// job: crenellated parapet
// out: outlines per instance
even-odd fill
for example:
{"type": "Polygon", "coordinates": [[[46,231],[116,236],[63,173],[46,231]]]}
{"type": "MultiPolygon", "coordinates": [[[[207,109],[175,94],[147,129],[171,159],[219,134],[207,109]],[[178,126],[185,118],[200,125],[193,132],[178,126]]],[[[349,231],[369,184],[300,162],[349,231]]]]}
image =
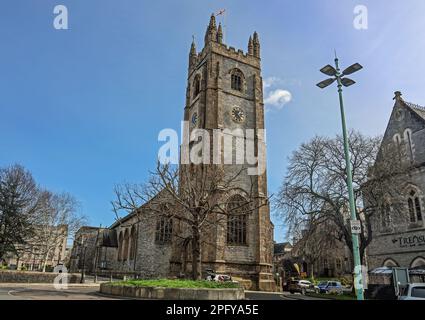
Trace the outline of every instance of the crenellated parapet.
{"type": "Polygon", "coordinates": [[[189,57],[189,74],[201,63],[210,52],[224,56],[253,66],[260,69],[260,43],[258,33],[254,32],[249,38],[246,52],[243,50],[234,48],[223,43],[224,35],[221,23],[217,26],[215,16],[216,15],[212,14],[205,35],[204,40],[205,42],[204,47],[198,54],[196,51],[196,47],[194,42],[192,42],[189,57]]]}

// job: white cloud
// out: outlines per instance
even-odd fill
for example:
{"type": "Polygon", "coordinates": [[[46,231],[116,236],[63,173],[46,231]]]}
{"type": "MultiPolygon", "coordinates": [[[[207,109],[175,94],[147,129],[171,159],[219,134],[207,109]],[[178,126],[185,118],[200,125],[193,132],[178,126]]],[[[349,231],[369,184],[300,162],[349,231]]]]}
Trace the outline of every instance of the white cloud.
{"type": "Polygon", "coordinates": [[[267,106],[270,106],[275,108],[279,110],[283,108],[283,106],[290,102],[292,99],[292,95],[289,91],[281,89],[275,89],[277,90],[270,91],[267,96],[264,102],[267,106]]]}
{"type": "Polygon", "coordinates": [[[281,79],[277,77],[272,77],[274,76],[270,77],[269,77],[263,80],[263,85],[264,89],[270,88],[271,87],[276,84],[281,82],[281,79]]]}

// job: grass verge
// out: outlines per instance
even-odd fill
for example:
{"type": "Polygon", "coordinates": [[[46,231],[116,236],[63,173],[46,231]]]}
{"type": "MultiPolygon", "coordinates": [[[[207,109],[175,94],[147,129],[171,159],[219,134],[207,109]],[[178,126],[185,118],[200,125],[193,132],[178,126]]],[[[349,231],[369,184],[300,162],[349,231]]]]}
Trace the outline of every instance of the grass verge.
{"type": "Polygon", "coordinates": [[[228,282],[220,282],[200,280],[200,281],[178,279],[174,280],[168,279],[155,279],[153,280],[132,280],[112,282],[111,285],[123,285],[141,287],[151,287],[174,288],[205,288],[209,289],[230,288],[237,288],[240,286],[236,283],[228,282]]]}

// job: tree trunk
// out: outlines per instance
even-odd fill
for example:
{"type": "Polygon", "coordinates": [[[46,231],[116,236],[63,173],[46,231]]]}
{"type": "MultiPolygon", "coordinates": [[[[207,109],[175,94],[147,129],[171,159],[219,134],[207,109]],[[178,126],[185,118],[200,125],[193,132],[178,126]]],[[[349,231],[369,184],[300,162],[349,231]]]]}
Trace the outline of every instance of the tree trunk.
{"type": "Polygon", "coordinates": [[[314,263],[311,263],[311,268],[310,277],[313,281],[314,279],[314,263]]]}
{"type": "Polygon", "coordinates": [[[200,280],[201,278],[201,256],[200,239],[200,235],[199,228],[197,227],[192,227],[192,279],[195,280],[200,280]]]}
{"type": "Polygon", "coordinates": [[[43,262],[43,266],[42,271],[43,273],[46,272],[47,261],[50,253],[50,249],[48,249],[44,257],[43,262]]]}

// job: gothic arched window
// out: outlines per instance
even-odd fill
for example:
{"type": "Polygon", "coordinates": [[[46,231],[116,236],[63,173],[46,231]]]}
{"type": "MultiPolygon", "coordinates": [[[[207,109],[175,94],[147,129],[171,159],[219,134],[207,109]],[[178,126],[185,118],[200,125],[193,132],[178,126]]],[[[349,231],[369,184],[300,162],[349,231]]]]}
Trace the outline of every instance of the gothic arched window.
{"type": "Polygon", "coordinates": [[[425,266],[425,258],[423,257],[416,257],[412,262],[410,266],[410,268],[414,268],[421,267],[425,266]]]}
{"type": "Polygon", "coordinates": [[[243,197],[239,195],[235,195],[230,198],[227,205],[227,211],[228,215],[227,220],[227,243],[231,245],[243,245],[247,243],[247,213],[249,209],[246,201],[243,197]]]}
{"type": "Polygon", "coordinates": [[[401,143],[401,139],[399,134],[395,134],[393,137],[393,140],[396,145],[397,148],[400,147],[401,143]]]}
{"type": "Polygon", "coordinates": [[[239,69],[233,69],[231,73],[231,89],[242,92],[243,90],[244,75],[243,74],[239,69]]]}
{"type": "Polygon", "coordinates": [[[196,74],[193,84],[193,99],[195,99],[199,94],[200,93],[201,81],[199,74],[197,76],[196,74]]]}
{"type": "Polygon", "coordinates": [[[172,219],[166,216],[162,216],[157,219],[155,237],[155,242],[159,244],[164,244],[169,243],[171,242],[173,225],[172,223],[172,219]]]}
{"type": "Polygon", "coordinates": [[[401,139],[400,134],[399,135],[398,133],[393,136],[393,140],[395,147],[395,149],[398,155],[399,161],[403,160],[402,159],[402,143],[401,139]]]}
{"type": "Polygon", "coordinates": [[[408,203],[408,208],[409,212],[410,222],[414,223],[423,220],[422,213],[421,203],[418,195],[416,191],[412,190],[411,190],[409,194],[408,203]]]}
{"type": "Polygon", "coordinates": [[[410,161],[414,162],[414,154],[412,136],[412,132],[410,129],[406,129],[404,133],[404,137],[405,143],[407,147],[408,157],[409,155],[410,161]]]}
{"type": "Polygon", "coordinates": [[[388,259],[386,259],[383,264],[384,267],[398,267],[398,263],[394,260],[390,258],[388,259]]]}

